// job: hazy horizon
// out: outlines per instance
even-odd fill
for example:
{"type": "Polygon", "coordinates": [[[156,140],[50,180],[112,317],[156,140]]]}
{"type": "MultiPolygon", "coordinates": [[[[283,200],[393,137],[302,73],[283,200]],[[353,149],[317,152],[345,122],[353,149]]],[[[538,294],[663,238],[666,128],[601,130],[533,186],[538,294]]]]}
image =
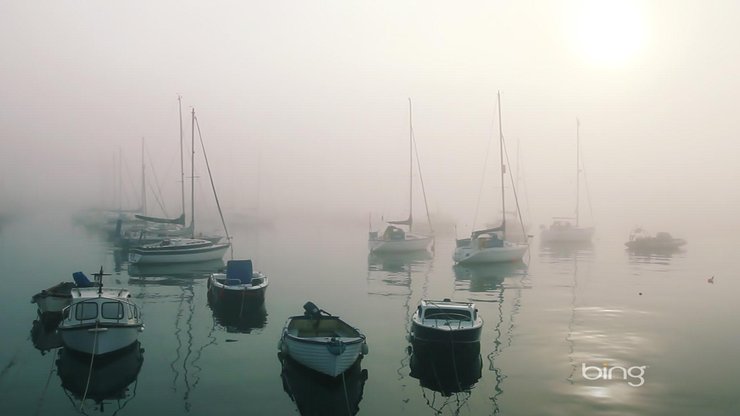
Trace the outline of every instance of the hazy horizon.
{"type": "MultiPolygon", "coordinates": [[[[675,233],[740,229],[740,197],[733,187],[740,178],[736,139],[740,125],[732,110],[738,85],[737,3],[605,1],[477,2],[454,5],[444,2],[305,3],[280,1],[267,3],[195,2],[124,3],[32,3],[13,1],[0,5],[0,44],[4,53],[0,121],[4,147],[0,155],[0,211],[12,212],[114,205],[117,156],[122,154],[128,208],[138,205],[141,139],[146,139],[148,181],[155,170],[170,215],[180,210],[178,94],[182,96],[185,141],[190,143],[190,108],[195,107],[221,203],[230,211],[254,209],[307,218],[342,216],[363,221],[407,216],[409,97],[413,102],[413,125],[431,212],[465,227],[496,219],[498,207],[496,92],[501,90],[504,134],[512,163],[508,171],[520,173],[520,194],[534,231],[555,216],[574,215],[576,118],[580,120],[581,151],[594,212],[591,219],[585,193],[580,202],[585,221],[626,234],[634,224],[675,233]],[[489,142],[491,147],[478,220],[473,219],[489,142]]],[[[203,165],[197,167],[198,187],[210,193],[203,165]]],[[[423,222],[423,200],[415,194],[415,215],[423,222]]],[[[212,201],[207,192],[198,199],[212,201]]]]}

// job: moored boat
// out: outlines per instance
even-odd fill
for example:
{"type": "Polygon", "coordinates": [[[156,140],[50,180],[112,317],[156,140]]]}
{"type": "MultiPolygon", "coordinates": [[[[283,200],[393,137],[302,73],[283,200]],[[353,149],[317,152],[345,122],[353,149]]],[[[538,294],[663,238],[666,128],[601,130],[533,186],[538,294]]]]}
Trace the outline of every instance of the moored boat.
{"type": "Polygon", "coordinates": [[[666,232],[659,232],[652,236],[648,232],[641,228],[637,228],[631,232],[629,241],[624,244],[630,249],[635,250],[674,250],[678,249],[686,244],[686,240],[679,238],[675,238],[670,234],[666,232]]]}
{"type": "Polygon", "coordinates": [[[449,343],[470,343],[479,342],[483,324],[482,320],[474,303],[470,302],[457,302],[446,298],[442,300],[422,300],[418,306],[412,317],[411,332],[410,336],[412,340],[420,342],[449,343]]]}
{"type": "Polygon", "coordinates": [[[32,297],[31,302],[36,304],[38,308],[38,312],[39,316],[43,317],[45,321],[54,321],[49,316],[61,314],[62,310],[72,302],[72,290],[76,288],[85,288],[95,286],[82,272],[75,272],[73,275],[73,282],[61,282],[53,286],[39,292],[32,297]]]}
{"type": "Polygon", "coordinates": [[[201,262],[221,259],[230,245],[230,243],[224,243],[216,244],[208,240],[192,238],[173,238],[163,240],[157,243],[131,249],[129,252],[129,262],[134,264],[177,263],[201,262]]]}
{"type": "Polygon", "coordinates": [[[345,372],[362,355],[366,355],[368,350],[365,335],[336,316],[332,315],[321,309],[311,302],[307,302],[304,306],[305,314],[291,317],[286,321],[278,347],[281,354],[286,354],[298,362],[307,367],[324,374],[335,377],[345,372]]]}
{"type": "Polygon", "coordinates": [[[125,348],[137,341],[138,335],[143,329],[143,321],[138,308],[130,299],[131,295],[127,289],[111,288],[104,288],[101,281],[103,274],[102,266],[100,272],[94,275],[98,287],[78,288],[72,289],[72,303],[61,311],[63,316],[58,328],[64,347],[78,352],[93,355],[102,355],[114,352],[125,348]]]}
{"type": "Polygon", "coordinates": [[[210,299],[216,304],[233,306],[241,308],[246,305],[252,305],[256,306],[264,302],[266,289],[269,283],[267,276],[260,272],[253,270],[253,265],[251,260],[231,260],[227,262],[226,273],[212,273],[209,278],[207,285],[210,299]]]}

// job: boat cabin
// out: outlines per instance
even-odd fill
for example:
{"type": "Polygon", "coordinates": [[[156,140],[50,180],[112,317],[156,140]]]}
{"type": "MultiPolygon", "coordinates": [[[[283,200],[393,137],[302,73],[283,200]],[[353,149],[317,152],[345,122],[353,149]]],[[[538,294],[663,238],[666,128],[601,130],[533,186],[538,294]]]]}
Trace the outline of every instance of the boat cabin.
{"type": "Polygon", "coordinates": [[[73,300],[72,304],[63,310],[63,320],[67,322],[67,325],[82,325],[97,322],[115,323],[126,324],[130,321],[138,321],[140,318],[140,313],[137,306],[128,300],[130,293],[124,289],[107,289],[90,288],[86,289],[73,289],[72,294],[73,300]]]}

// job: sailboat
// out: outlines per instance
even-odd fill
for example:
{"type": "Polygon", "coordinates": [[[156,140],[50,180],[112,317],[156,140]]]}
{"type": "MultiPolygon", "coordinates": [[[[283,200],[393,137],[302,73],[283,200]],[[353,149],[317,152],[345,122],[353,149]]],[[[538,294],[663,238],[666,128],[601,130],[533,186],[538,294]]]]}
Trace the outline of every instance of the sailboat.
{"type": "MultiPolygon", "coordinates": [[[[427,250],[433,240],[432,236],[412,232],[413,222],[413,168],[414,136],[413,132],[411,98],[409,101],[409,123],[410,127],[409,142],[409,215],[406,220],[388,221],[385,230],[381,233],[377,231],[370,231],[369,236],[368,245],[371,253],[397,253],[427,250]],[[400,227],[405,225],[409,228],[406,230],[400,227]]],[[[427,218],[429,216],[427,206],[427,218]]]]}
{"type": "Polygon", "coordinates": [[[194,169],[195,143],[194,137],[196,116],[193,108],[192,113],[192,131],[191,180],[191,221],[190,228],[192,233],[190,238],[167,238],[159,242],[131,249],[129,253],[129,262],[134,264],[145,263],[180,263],[208,261],[222,259],[231,242],[219,243],[206,239],[195,238],[194,169]]]}
{"type": "MultiPolygon", "coordinates": [[[[506,216],[502,215],[501,226],[472,231],[470,238],[457,239],[453,259],[457,263],[463,264],[474,263],[489,263],[513,261],[521,260],[528,248],[528,243],[516,243],[506,239],[506,216]]],[[[500,154],[500,167],[502,212],[506,212],[505,197],[505,180],[506,166],[504,162],[504,138],[502,130],[500,93],[498,93],[499,140],[500,154]]]]}
{"type": "Polygon", "coordinates": [[[580,224],[580,177],[581,173],[580,160],[580,137],[579,133],[580,127],[580,123],[577,119],[577,126],[576,189],[576,200],[575,217],[557,217],[553,218],[553,222],[548,228],[542,227],[541,234],[541,241],[545,243],[589,243],[592,239],[594,227],[582,227],[580,224]]]}

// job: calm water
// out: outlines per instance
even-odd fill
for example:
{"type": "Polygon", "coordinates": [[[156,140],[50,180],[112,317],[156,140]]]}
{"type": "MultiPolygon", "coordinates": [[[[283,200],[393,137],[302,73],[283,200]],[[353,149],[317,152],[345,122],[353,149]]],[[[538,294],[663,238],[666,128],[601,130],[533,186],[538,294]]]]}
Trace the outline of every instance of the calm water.
{"type": "Polygon", "coordinates": [[[364,225],[279,223],[259,230],[233,229],[236,258],[253,257],[256,266],[271,278],[264,310],[245,320],[223,320],[207,306],[205,274],[186,269],[132,270],[101,238],[72,225],[67,217],[38,216],[6,225],[0,232],[0,270],[4,284],[0,326],[4,339],[0,352],[0,415],[130,414],[182,415],[289,414],[430,415],[740,415],[740,360],[739,301],[740,286],[734,269],[739,263],[732,242],[692,236],[685,251],[668,255],[631,255],[622,248],[623,236],[599,236],[590,247],[541,247],[535,239],[526,263],[474,268],[452,267],[453,235],[438,237],[434,256],[368,258],[364,225]],[[56,348],[52,335],[39,332],[32,338],[36,309],[29,302],[31,295],[82,270],[90,274],[102,265],[111,272],[107,285],[128,287],[143,311],[146,327],[139,339],[141,348],[96,369],[86,402],[79,401],[88,376],[88,365],[56,348]],[[296,365],[282,367],[275,350],[285,318],[300,313],[307,299],[358,327],[367,335],[370,353],[339,382],[329,383],[296,365]],[[411,314],[421,297],[475,300],[485,321],[480,351],[461,355],[410,350],[406,336],[411,314]],[[583,365],[595,366],[585,374],[592,379],[605,365],[614,369],[612,380],[589,380],[583,377],[583,365]]]}

